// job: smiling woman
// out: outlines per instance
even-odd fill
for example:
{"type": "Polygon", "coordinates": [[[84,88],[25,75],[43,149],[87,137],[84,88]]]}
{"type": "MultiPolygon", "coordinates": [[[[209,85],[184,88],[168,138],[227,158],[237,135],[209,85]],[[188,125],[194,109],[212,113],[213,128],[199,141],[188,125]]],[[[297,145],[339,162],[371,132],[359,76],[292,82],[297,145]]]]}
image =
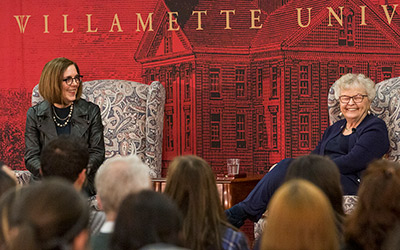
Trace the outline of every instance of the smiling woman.
{"type": "Polygon", "coordinates": [[[80,98],[82,93],[82,76],[76,63],[66,58],[56,58],[46,64],[43,69],[39,83],[39,91],[45,100],[30,108],[27,113],[25,136],[25,142],[26,146],[25,155],[25,163],[26,167],[32,174],[32,178],[38,180],[40,177],[40,155],[44,146],[57,137],[62,134],[73,135],[83,138],[89,149],[89,163],[86,170],[87,176],[87,184],[84,188],[90,196],[95,194],[93,183],[95,174],[98,168],[104,160],[105,153],[102,121],[99,107],[95,104],[87,101],[80,98]]]}

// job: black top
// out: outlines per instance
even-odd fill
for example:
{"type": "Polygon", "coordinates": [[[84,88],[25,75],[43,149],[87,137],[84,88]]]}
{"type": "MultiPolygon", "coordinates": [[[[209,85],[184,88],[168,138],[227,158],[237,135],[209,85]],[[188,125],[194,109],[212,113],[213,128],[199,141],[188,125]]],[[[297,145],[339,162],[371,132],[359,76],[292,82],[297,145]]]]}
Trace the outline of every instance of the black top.
{"type": "Polygon", "coordinates": [[[326,146],[325,151],[325,155],[329,156],[329,158],[334,159],[337,157],[348,154],[349,148],[349,139],[351,135],[344,135],[340,133],[329,141],[326,146]]]}
{"type": "MultiPolygon", "coordinates": [[[[67,118],[68,115],[70,111],[70,107],[62,108],[58,108],[53,105],[53,112],[54,110],[57,116],[55,116],[56,120],[59,124],[64,124],[66,120],[61,120],[56,117],[63,118],[61,119],[67,118]]],[[[69,135],[71,130],[71,124],[69,121],[65,127],[60,127],[56,125],[57,135],[65,134],[69,135]]]]}

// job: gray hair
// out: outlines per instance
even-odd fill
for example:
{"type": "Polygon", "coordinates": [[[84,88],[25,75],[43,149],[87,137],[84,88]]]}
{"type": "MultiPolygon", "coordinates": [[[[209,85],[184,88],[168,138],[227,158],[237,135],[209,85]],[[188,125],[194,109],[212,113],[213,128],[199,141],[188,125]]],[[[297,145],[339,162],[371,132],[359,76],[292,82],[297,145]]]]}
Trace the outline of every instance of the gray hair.
{"type": "Polygon", "coordinates": [[[357,74],[349,73],[342,76],[335,82],[333,86],[332,86],[335,92],[335,97],[338,101],[340,94],[341,96],[341,90],[346,89],[348,89],[360,87],[365,89],[367,93],[369,101],[372,101],[375,97],[376,93],[375,88],[375,83],[369,78],[362,74],[357,74]]]}
{"type": "Polygon", "coordinates": [[[95,185],[102,204],[103,208],[106,213],[111,212],[117,212],[121,203],[126,196],[132,193],[137,193],[145,189],[150,189],[151,183],[149,172],[149,168],[142,161],[139,157],[135,155],[127,156],[116,157],[106,160],[99,168],[95,177],[95,185]]]}

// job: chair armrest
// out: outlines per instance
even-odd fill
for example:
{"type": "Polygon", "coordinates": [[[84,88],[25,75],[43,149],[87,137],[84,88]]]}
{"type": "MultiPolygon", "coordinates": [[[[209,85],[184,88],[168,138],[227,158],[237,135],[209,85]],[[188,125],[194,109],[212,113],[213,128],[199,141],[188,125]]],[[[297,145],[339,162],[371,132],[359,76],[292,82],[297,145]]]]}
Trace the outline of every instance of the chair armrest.
{"type": "Polygon", "coordinates": [[[163,134],[164,107],[165,101],[165,90],[162,84],[159,81],[155,81],[150,84],[149,89],[147,100],[146,111],[146,151],[146,163],[150,169],[150,175],[154,178],[161,177],[163,134]]]}

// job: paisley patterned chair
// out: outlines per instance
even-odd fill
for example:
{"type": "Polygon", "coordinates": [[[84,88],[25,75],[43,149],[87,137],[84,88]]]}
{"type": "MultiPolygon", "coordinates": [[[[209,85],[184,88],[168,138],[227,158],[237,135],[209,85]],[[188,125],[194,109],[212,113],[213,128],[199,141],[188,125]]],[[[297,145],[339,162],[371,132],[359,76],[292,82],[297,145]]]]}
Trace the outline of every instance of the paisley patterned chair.
{"type": "MultiPolygon", "coordinates": [[[[83,82],[83,93],[82,98],[97,104],[100,108],[104,127],[104,137],[105,143],[106,159],[119,155],[126,156],[124,155],[137,154],[149,167],[150,175],[154,178],[161,177],[162,145],[164,111],[165,97],[165,90],[161,83],[156,80],[149,85],[131,81],[119,80],[95,80],[83,82]]],[[[33,88],[32,99],[32,106],[43,100],[38,91],[38,84],[33,88]]]]}

